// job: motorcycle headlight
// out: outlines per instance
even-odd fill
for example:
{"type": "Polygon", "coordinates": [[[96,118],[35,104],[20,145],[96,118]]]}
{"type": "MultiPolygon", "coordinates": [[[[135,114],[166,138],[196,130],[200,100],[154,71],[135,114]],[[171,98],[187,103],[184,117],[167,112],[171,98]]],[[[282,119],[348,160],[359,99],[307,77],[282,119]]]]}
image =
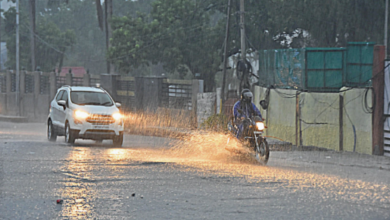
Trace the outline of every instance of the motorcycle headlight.
{"type": "Polygon", "coordinates": [[[114,119],[118,121],[118,120],[122,119],[123,115],[122,117],[122,114],[118,113],[114,113],[112,116],[114,119]]]}
{"type": "Polygon", "coordinates": [[[256,126],[258,130],[264,130],[265,127],[263,122],[256,122],[256,126]]]}
{"type": "Polygon", "coordinates": [[[78,119],[86,119],[89,115],[90,114],[84,111],[78,110],[76,110],[75,113],[75,118],[78,119]]]}

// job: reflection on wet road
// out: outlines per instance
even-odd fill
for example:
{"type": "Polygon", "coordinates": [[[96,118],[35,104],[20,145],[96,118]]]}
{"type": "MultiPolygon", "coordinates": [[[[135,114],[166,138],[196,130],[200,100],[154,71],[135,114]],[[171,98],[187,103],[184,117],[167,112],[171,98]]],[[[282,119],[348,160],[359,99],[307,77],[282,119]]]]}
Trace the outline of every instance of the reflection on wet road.
{"type": "Polygon", "coordinates": [[[63,182],[64,187],[60,188],[61,192],[61,197],[64,202],[62,206],[62,211],[59,215],[63,217],[76,218],[90,218],[94,217],[93,204],[93,200],[95,196],[95,187],[93,174],[91,173],[92,167],[89,161],[91,157],[89,150],[73,150],[70,154],[65,163],[63,168],[61,168],[61,172],[66,176],[63,182]]]}
{"type": "Polygon", "coordinates": [[[265,218],[278,219],[390,219],[390,178],[389,172],[390,162],[387,158],[334,152],[271,152],[271,159],[267,166],[258,165],[251,157],[245,154],[233,154],[224,148],[241,148],[233,140],[227,147],[225,135],[216,134],[203,134],[195,135],[188,140],[175,142],[164,139],[138,136],[126,136],[125,148],[113,148],[107,143],[101,144],[85,141],[78,142],[73,146],[64,145],[61,138],[54,144],[45,142],[44,131],[22,136],[18,135],[0,136],[0,186],[0,219],[26,219],[30,218],[57,219],[230,219],[240,218],[259,219],[265,218]],[[63,204],[59,205],[55,204],[55,199],[63,198],[63,204]]]}

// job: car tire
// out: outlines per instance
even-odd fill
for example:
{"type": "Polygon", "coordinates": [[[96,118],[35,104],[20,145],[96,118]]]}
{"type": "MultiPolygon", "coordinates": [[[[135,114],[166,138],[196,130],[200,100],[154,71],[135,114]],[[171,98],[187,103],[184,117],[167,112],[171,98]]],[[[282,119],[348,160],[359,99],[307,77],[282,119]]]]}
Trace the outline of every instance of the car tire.
{"type": "Polygon", "coordinates": [[[66,123],[65,128],[65,142],[69,144],[74,144],[75,140],[75,137],[74,132],[70,127],[69,123],[66,123]]]}
{"type": "Polygon", "coordinates": [[[47,132],[47,137],[49,141],[54,142],[55,142],[57,138],[57,134],[55,130],[54,131],[54,127],[51,120],[48,121],[47,132]]]}
{"type": "Polygon", "coordinates": [[[123,143],[123,134],[121,134],[118,136],[113,138],[113,145],[117,147],[122,147],[123,143]]]}

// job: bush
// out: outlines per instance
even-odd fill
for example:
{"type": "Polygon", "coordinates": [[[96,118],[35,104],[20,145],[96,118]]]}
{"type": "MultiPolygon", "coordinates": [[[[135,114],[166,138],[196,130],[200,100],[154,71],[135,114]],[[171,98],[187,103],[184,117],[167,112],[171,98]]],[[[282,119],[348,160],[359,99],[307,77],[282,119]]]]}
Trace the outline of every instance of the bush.
{"type": "Polygon", "coordinates": [[[200,126],[202,129],[215,131],[218,132],[224,132],[228,131],[227,126],[229,119],[230,118],[223,114],[215,114],[206,119],[200,126]]]}

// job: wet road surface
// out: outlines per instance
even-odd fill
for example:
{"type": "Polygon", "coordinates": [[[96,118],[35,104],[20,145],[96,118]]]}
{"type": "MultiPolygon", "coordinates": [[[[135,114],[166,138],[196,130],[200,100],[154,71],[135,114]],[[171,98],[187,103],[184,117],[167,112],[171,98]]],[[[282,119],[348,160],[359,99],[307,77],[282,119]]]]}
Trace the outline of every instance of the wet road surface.
{"type": "Polygon", "coordinates": [[[212,135],[199,136],[186,143],[175,143],[169,139],[126,135],[123,149],[111,147],[109,143],[96,144],[92,141],[77,141],[72,147],[64,144],[63,137],[59,137],[55,143],[46,142],[45,124],[17,124],[0,122],[0,219],[235,219],[239,218],[246,219],[390,219],[390,158],[348,153],[326,152],[271,152],[270,160],[267,166],[259,166],[250,158],[240,155],[233,155],[224,149],[225,138],[212,135]],[[63,204],[56,204],[56,199],[63,199],[63,204]]]}

